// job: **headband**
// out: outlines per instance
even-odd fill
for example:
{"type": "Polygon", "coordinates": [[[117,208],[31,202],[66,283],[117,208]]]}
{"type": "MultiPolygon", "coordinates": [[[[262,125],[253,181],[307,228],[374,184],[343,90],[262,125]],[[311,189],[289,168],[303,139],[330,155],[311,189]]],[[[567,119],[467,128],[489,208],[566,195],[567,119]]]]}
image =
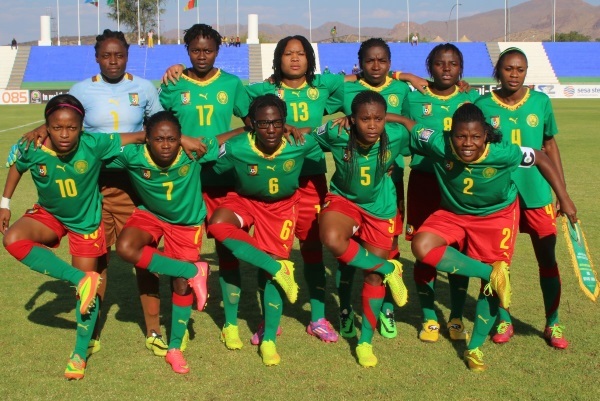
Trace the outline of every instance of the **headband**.
{"type": "Polygon", "coordinates": [[[45,115],[47,117],[59,108],[63,107],[67,107],[75,110],[76,111],[82,116],[84,115],[82,110],[75,106],[70,104],[64,103],[60,103],[58,104],[46,111],[45,115]]]}

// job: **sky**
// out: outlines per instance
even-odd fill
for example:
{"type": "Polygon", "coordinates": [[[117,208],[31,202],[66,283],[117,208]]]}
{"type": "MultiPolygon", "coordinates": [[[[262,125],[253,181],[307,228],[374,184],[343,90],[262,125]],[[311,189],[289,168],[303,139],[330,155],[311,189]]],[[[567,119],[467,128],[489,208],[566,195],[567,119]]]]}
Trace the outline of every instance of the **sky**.
{"type": "MultiPolygon", "coordinates": [[[[491,10],[504,8],[505,0],[459,0],[459,7],[456,0],[400,0],[375,2],[355,0],[198,0],[200,11],[200,22],[207,23],[215,28],[236,23],[236,2],[239,9],[239,25],[247,25],[247,14],[258,14],[259,28],[261,23],[278,24],[293,24],[316,28],[327,22],[340,21],[352,26],[359,26],[359,7],[360,6],[360,27],[390,27],[409,18],[411,22],[423,23],[429,21],[447,21],[452,11],[451,19],[456,18],[456,7],[460,18],[491,10]],[[385,9],[381,4],[391,4],[395,5],[385,9]],[[407,14],[407,2],[410,7],[407,14]]],[[[81,36],[94,35],[98,34],[97,9],[93,5],[84,4],[84,0],[2,0],[2,12],[0,16],[0,45],[9,44],[13,36],[20,42],[40,40],[40,15],[51,15],[57,20],[57,2],[60,11],[58,15],[60,36],[77,36],[77,5],[79,1],[81,36]]],[[[161,31],[177,29],[178,0],[166,0],[166,12],[161,17],[161,31]]],[[[184,29],[196,23],[196,11],[182,11],[188,0],[179,0],[180,10],[180,28],[184,29]]],[[[116,22],[109,19],[104,15],[107,11],[106,0],[100,0],[100,31],[106,28],[117,29],[116,22]]],[[[509,8],[524,2],[526,0],[508,0],[509,8]]],[[[586,0],[590,5],[600,5],[600,0],[586,0]]],[[[220,30],[222,34],[232,35],[236,33],[220,30]]],[[[547,1],[551,8],[551,0],[547,1]]],[[[53,38],[57,35],[53,31],[53,38]]]]}

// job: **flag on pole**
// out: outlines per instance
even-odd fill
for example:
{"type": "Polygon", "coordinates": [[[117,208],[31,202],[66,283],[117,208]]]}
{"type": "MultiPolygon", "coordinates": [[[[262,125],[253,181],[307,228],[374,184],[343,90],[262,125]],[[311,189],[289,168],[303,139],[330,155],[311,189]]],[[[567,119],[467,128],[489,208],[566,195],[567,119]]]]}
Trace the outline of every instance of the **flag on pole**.
{"type": "Polygon", "coordinates": [[[184,7],[184,11],[187,11],[197,7],[197,0],[188,0],[188,2],[186,6],[184,7]]]}
{"type": "Polygon", "coordinates": [[[85,0],[85,3],[88,4],[92,4],[96,6],[97,8],[98,6],[98,1],[90,0],[85,0]]]}
{"type": "Polygon", "coordinates": [[[562,224],[569,252],[571,256],[573,266],[581,288],[585,295],[594,302],[600,294],[600,286],[598,282],[598,277],[595,271],[587,242],[579,221],[573,225],[564,216],[562,224]]]}
{"type": "Polygon", "coordinates": [[[114,4],[114,0],[107,0],[107,5],[113,5],[114,4]]]}

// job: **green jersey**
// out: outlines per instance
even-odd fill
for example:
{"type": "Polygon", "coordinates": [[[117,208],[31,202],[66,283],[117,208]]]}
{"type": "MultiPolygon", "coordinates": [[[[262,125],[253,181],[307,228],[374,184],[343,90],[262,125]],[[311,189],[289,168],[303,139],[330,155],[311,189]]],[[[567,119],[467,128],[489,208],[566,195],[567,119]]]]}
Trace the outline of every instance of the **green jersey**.
{"type": "Polygon", "coordinates": [[[235,171],[235,191],[240,195],[265,201],[275,201],[287,198],[294,194],[299,185],[299,176],[305,159],[319,161],[323,156],[322,151],[314,139],[308,136],[306,143],[302,146],[291,146],[283,139],[278,150],[271,155],[266,155],[255,146],[255,137],[253,133],[246,133],[235,137],[227,142],[222,146],[218,161],[213,170],[218,174],[228,171],[235,171]]]}
{"type": "MultiPolygon", "coordinates": [[[[450,131],[452,126],[452,117],[457,108],[466,103],[473,103],[479,96],[479,92],[475,90],[466,93],[461,91],[455,86],[454,92],[447,96],[440,96],[435,94],[428,90],[423,94],[418,91],[413,91],[408,95],[409,111],[408,117],[425,126],[436,131],[450,131]]],[[[422,155],[417,154],[413,154],[410,165],[411,169],[432,173],[434,172],[433,163],[422,155]]]]}
{"type": "Polygon", "coordinates": [[[331,179],[330,186],[330,192],[341,196],[356,204],[370,214],[378,218],[385,219],[393,218],[396,214],[397,209],[396,192],[395,186],[388,172],[394,161],[400,154],[404,139],[408,137],[407,131],[402,135],[388,135],[389,141],[386,157],[384,171],[378,171],[378,157],[380,146],[380,141],[369,147],[358,146],[354,153],[348,147],[349,136],[347,132],[338,135],[338,127],[331,127],[332,122],[327,123],[315,129],[311,134],[319,143],[322,147],[331,151],[335,163],[336,169],[331,179]]]}
{"type": "MultiPolygon", "coordinates": [[[[327,101],[336,91],[341,90],[344,83],[344,77],[339,75],[315,75],[312,85],[305,83],[300,88],[292,88],[282,83],[280,87],[268,82],[261,82],[247,86],[246,89],[251,100],[253,100],[257,97],[266,94],[275,94],[287,104],[287,116],[286,123],[299,128],[314,127],[321,125],[324,114],[329,113],[327,109],[327,101]]],[[[301,175],[303,176],[321,174],[326,173],[326,164],[324,156],[321,161],[315,163],[309,160],[305,161],[301,175]]]]}
{"type": "MultiPolygon", "coordinates": [[[[212,137],[230,130],[232,116],[243,118],[248,114],[249,100],[241,80],[236,76],[219,69],[211,79],[201,82],[182,75],[176,84],[161,85],[159,96],[160,101],[164,109],[173,112],[180,122],[184,134],[193,137],[212,137]]],[[[205,186],[223,186],[232,181],[233,177],[217,177],[207,165],[202,171],[202,181],[205,186]]]]}
{"type": "Polygon", "coordinates": [[[483,155],[476,161],[466,164],[457,155],[448,136],[441,131],[436,131],[424,127],[420,124],[416,124],[411,133],[411,149],[430,158],[433,163],[434,169],[441,191],[441,207],[456,214],[486,216],[503,209],[515,201],[517,194],[516,186],[512,180],[511,175],[520,165],[523,158],[523,154],[519,146],[503,143],[487,144],[483,155]]]}
{"type": "Polygon", "coordinates": [[[219,146],[216,138],[208,138],[204,141],[207,146],[207,153],[198,160],[191,160],[181,149],[171,165],[166,167],[161,167],[155,164],[151,157],[146,145],[126,146],[120,156],[110,164],[126,169],[134,187],[142,202],[139,208],[150,212],[162,220],[172,224],[187,226],[201,225],[206,216],[206,208],[201,193],[201,182],[200,178],[201,164],[217,160],[219,146]]]}
{"type": "MultiPolygon", "coordinates": [[[[499,98],[492,92],[480,98],[475,104],[480,107],[488,121],[495,128],[502,132],[504,142],[532,148],[541,151],[545,137],[552,137],[557,134],[557,128],[551,103],[549,98],[546,94],[528,89],[525,97],[518,103],[513,106],[509,106],[501,102],[499,98]]],[[[528,169],[518,169],[513,176],[518,189],[522,208],[538,208],[550,204],[552,200],[551,187],[536,167],[528,169]]]]}
{"type": "Polygon", "coordinates": [[[101,204],[102,198],[98,188],[98,179],[103,160],[109,159],[119,155],[121,148],[121,140],[119,134],[90,134],[85,132],[80,134],[78,145],[70,152],[66,154],[59,154],[43,146],[38,152],[31,151],[25,152],[25,144],[19,145],[21,156],[14,165],[21,174],[30,169],[38,194],[37,202],[70,230],[82,234],[88,234],[97,230],[101,221],[101,204]]]}

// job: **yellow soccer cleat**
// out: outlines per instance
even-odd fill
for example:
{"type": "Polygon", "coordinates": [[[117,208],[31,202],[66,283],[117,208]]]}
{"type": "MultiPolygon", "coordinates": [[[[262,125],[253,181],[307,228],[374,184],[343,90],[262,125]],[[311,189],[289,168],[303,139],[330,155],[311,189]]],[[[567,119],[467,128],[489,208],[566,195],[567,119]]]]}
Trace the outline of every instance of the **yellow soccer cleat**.
{"type": "Polygon", "coordinates": [[[408,292],[402,278],[403,269],[402,268],[402,264],[396,260],[392,259],[388,261],[394,265],[394,270],[392,273],[386,274],[383,282],[388,285],[392,293],[392,296],[397,305],[401,307],[407,303],[408,299],[408,292]]]}
{"type": "Polygon", "coordinates": [[[231,325],[231,324],[223,328],[220,336],[221,342],[223,342],[228,349],[233,350],[238,350],[242,348],[243,344],[239,336],[239,331],[237,325],[231,325]]]}
{"type": "Polygon", "coordinates": [[[487,367],[483,361],[483,352],[478,348],[471,350],[466,350],[464,353],[464,359],[469,369],[474,372],[481,372],[486,371],[487,367]]]}
{"type": "Polygon", "coordinates": [[[505,309],[509,309],[511,298],[511,288],[509,276],[509,267],[507,263],[503,261],[498,261],[492,264],[492,272],[490,276],[490,285],[492,290],[495,291],[500,301],[500,306],[505,309]]]}
{"type": "Polygon", "coordinates": [[[84,315],[89,313],[90,309],[92,309],[96,302],[96,294],[101,282],[101,276],[96,272],[86,272],[84,278],[81,279],[77,286],[76,290],[80,300],[80,314],[84,315]]]}
{"type": "Polygon", "coordinates": [[[146,338],[145,345],[147,349],[152,351],[155,356],[165,357],[167,355],[168,345],[161,334],[157,334],[153,329],[150,336],[146,338]]]}
{"type": "Polygon", "coordinates": [[[447,327],[450,338],[453,341],[468,341],[469,337],[468,333],[465,329],[464,325],[461,319],[457,318],[453,318],[447,323],[447,327]]]}
{"type": "Polygon", "coordinates": [[[84,378],[86,363],[78,354],[73,354],[69,360],[67,366],[65,370],[65,378],[68,380],[79,380],[84,378]]]}
{"type": "Polygon", "coordinates": [[[433,343],[438,341],[439,337],[439,333],[440,327],[438,322],[434,320],[428,320],[422,324],[422,328],[420,331],[418,336],[421,341],[429,343],[433,343]]]}
{"type": "Polygon", "coordinates": [[[260,353],[262,357],[263,363],[267,366],[274,366],[279,365],[281,360],[280,356],[277,352],[275,343],[272,341],[263,341],[260,346],[260,353]]]}
{"type": "Polygon", "coordinates": [[[372,345],[368,343],[361,343],[356,347],[356,352],[358,359],[359,364],[364,367],[375,367],[378,361],[376,357],[373,352],[372,345]]]}
{"type": "Polygon", "coordinates": [[[275,274],[274,279],[278,283],[285,293],[287,297],[291,303],[296,303],[298,294],[299,287],[294,278],[294,265],[291,261],[285,260],[279,260],[277,261],[281,266],[280,270],[275,274]]]}

